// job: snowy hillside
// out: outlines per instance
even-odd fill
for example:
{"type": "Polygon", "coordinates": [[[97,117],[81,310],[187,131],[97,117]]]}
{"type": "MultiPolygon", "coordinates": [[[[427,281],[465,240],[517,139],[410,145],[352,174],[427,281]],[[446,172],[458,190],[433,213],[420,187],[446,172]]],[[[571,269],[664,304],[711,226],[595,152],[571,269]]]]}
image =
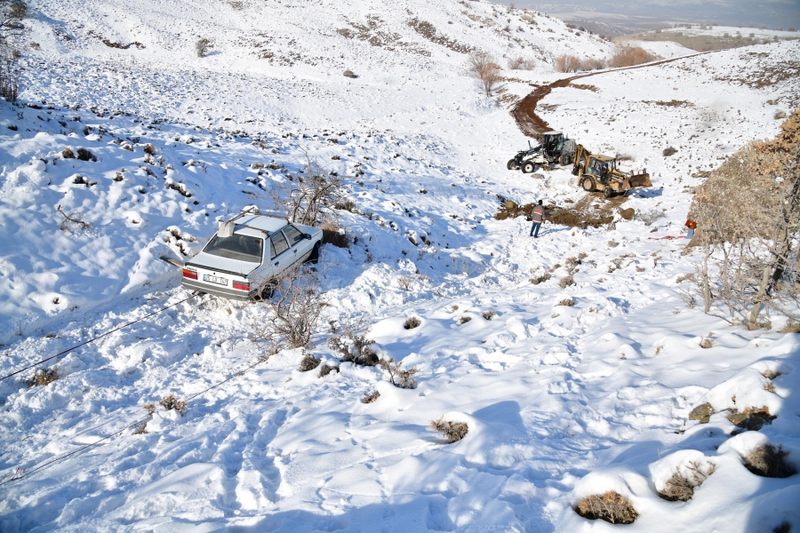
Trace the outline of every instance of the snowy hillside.
{"type": "Polygon", "coordinates": [[[593,75],[551,93],[537,110],[550,124],[597,151],[628,156],[623,166],[650,171],[655,187],[637,190],[620,206],[582,193],[567,167],[532,175],[505,170],[505,161],[526,144],[504,101],[486,97],[467,71],[468,51],[480,47],[503,63],[520,56],[537,62],[531,71],[505,70],[507,97],[523,97],[536,85],[559,78],[550,61],[560,54],[608,56],[612,45],[548,17],[480,2],[298,2],[292,1],[118,2],[32,0],[19,104],[0,104],[0,378],[0,531],[215,530],[222,528],[285,531],[611,531],[621,527],[579,517],[572,509],[584,496],[614,490],[629,498],[639,514],[630,531],[770,531],[784,524],[800,529],[798,477],[759,477],[741,459],[763,442],[782,446],[791,464],[799,464],[798,336],[775,329],[746,331],[687,304],[696,259],[681,237],[693,187],[725,157],[752,140],[769,138],[798,103],[800,42],[779,42],[679,59],[670,64],[593,75]],[[271,350],[262,326],[274,319],[266,303],[236,303],[180,289],[178,271],[156,258],[163,253],[181,257],[199,248],[221,220],[249,204],[269,209],[310,164],[342,178],[347,201],[335,209],[351,247],[323,246],[319,268],[320,298],[327,303],[307,351],[323,362],[316,370],[300,372],[301,349],[271,350]],[[584,229],[547,223],[536,241],[523,218],[494,218],[506,198],[522,203],[543,199],[548,207],[605,209],[612,222],[584,229]],[[343,362],[328,341],[350,329],[373,340],[377,354],[415,370],[416,388],[397,388],[383,369],[343,362]],[[675,472],[695,466],[709,476],[688,502],[668,501],[658,496],[675,472]],[[727,410],[763,407],[778,417],[758,431],[742,431],[727,418],[727,410]],[[467,423],[465,439],[450,444],[429,426],[436,418],[467,423]],[[43,359],[61,377],[46,385],[26,386],[43,359]],[[712,412],[707,424],[688,419],[692,409],[707,402],[712,412]],[[196,57],[195,42],[204,36],[215,42],[208,57],[196,57]],[[181,414],[161,401],[170,395],[187,403],[181,414]],[[319,376],[326,364],[339,370],[319,376]]]}

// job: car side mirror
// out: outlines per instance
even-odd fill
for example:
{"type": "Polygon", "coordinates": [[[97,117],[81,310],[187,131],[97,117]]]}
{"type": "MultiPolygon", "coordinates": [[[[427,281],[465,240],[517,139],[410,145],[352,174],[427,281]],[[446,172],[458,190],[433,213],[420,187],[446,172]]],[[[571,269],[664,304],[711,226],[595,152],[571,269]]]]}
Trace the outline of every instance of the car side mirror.
{"type": "Polygon", "coordinates": [[[302,235],[304,239],[310,239],[312,238],[310,234],[306,233],[303,233],[302,235]]]}

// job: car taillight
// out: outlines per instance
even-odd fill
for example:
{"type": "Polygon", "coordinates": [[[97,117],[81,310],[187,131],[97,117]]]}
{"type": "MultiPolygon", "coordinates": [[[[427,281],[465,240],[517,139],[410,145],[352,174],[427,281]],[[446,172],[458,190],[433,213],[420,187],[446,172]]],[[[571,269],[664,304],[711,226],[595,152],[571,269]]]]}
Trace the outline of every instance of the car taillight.
{"type": "Polygon", "coordinates": [[[196,271],[190,270],[186,268],[182,268],[182,274],[184,278],[194,279],[194,280],[198,279],[198,275],[196,271]]]}
{"type": "Polygon", "coordinates": [[[250,283],[248,282],[233,281],[232,288],[238,290],[249,291],[250,289],[250,283]]]}

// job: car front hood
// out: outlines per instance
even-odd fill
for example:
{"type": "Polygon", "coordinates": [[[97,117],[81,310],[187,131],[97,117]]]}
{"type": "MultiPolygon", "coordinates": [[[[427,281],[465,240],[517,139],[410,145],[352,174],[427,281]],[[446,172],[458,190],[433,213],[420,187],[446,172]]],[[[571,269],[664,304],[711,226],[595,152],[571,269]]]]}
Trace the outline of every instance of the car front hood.
{"type": "Polygon", "coordinates": [[[215,271],[246,276],[260,265],[260,263],[250,262],[227,258],[203,252],[201,252],[184,263],[188,266],[196,266],[215,271]]]}

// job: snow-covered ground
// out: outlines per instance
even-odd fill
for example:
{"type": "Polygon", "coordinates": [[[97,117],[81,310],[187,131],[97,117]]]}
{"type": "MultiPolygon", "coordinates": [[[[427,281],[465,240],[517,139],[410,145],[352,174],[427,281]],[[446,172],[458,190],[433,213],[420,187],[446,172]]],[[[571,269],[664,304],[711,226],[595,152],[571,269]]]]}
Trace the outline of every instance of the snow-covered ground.
{"type": "Polygon", "coordinates": [[[486,49],[502,62],[521,56],[538,61],[532,71],[508,71],[507,94],[523,96],[534,83],[556,78],[548,61],[561,53],[606,56],[613,46],[549,18],[479,2],[324,2],[313,8],[302,2],[138,2],[123,9],[114,2],[33,1],[23,83],[19,107],[0,102],[0,367],[3,376],[104,333],[112,332],[47,363],[63,377],[45,386],[25,387],[34,369],[1,381],[0,530],[333,530],[604,531],[620,527],[581,518],[571,509],[581,497],[613,489],[630,498],[640,515],[631,531],[770,531],[784,521],[800,528],[798,478],[761,478],[746,470],[740,458],[764,440],[783,447],[798,463],[797,335],[762,330],[746,332],[688,304],[694,260],[680,237],[696,176],[751,140],[774,136],[779,114],[797,107],[798,77],[780,75],[800,54],[796,40],[702,55],[655,67],[599,74],[548,95],[540,112],[548,122],[597,151],[629,155],[628,168],[648,167],[655,187],[637,191],[623,206],[636,214],[605,227],[582,229],[548,225],[535,241],[523,219],[495,220],[501,198],[569,207],[585,197],[566,168],[532,176],[505,170],[505,161],[526,143],[504,105],[483,96],[468,74],[463,45],[486,49]],[[268,208],[310,161],[341,176],[354,209],[338,213],[354,244],[348,249],[324,246],[320,265],[321,297],[328,303],[309,351],[340,370],[325,376],[298,370],[301,350],[271,351],[260,330],[271,319],[268,305],[195,296],[178,287],[179,274],[156,257],[196,250],[220,220],[248,204],[268,208]],[[326,341],[348,327],[373,339],[379,353],[416,370],[417,389],[396,389],[379,368],[340,363],[326,341]],[[716,468],[688,503],[664,501],[656,493],[674,472],[694,462],[716,468]],[[724,409],[763,406],[778,417],[769,426],[735,435],[724,409]],[[428,424],[439,417],[468,423],[465,439],[449,445],[428,424]],[[687,420],[690,410],[708,401],[716,412],[707,425],[687,420]],[[193,44],[204,35],[216,40],[211,56],[196,58],[193,44]],[[188,402],[183,416],[158,404],[169,393],[188,402]],[[82,148],[92,153],[87,161],[65,156],[82,148]],[[122,50],[101,41],[143,44],[122,50]],[[381,395],[373,404],[360,401],[374,389],[381,395]],[[403,328],[409,317],[419,318],[418,328],[403,328]]]}

